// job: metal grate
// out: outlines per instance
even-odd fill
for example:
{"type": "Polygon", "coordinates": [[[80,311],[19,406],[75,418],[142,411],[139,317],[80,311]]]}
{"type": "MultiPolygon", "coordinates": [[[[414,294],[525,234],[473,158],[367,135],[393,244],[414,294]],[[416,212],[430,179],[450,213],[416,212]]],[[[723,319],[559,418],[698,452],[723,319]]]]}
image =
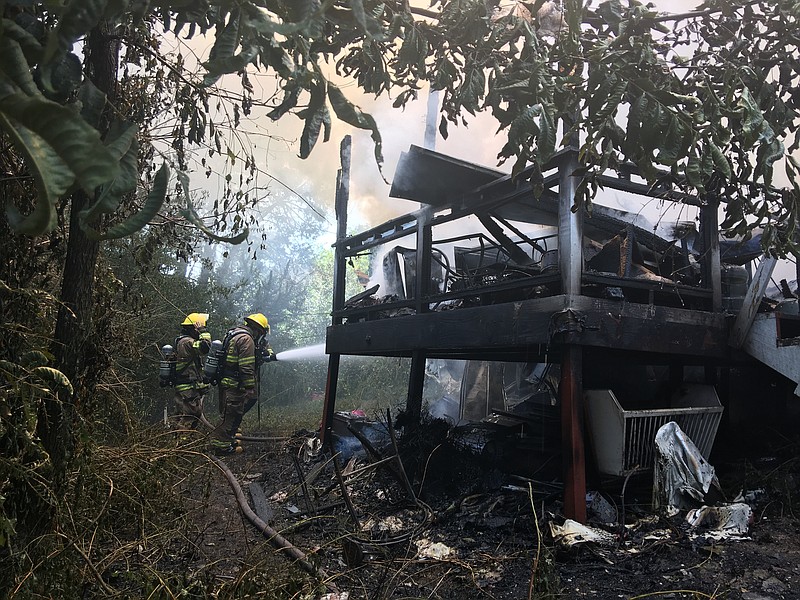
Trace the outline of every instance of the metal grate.
{"type": "Polygon", "coordinates": [[[694,443],[704,458],[708,460],[721,419],[723,408],[712,386],[695,384],[684,388],[680,404],[689,405],[676,408],[625,411],[621,406],[611,390],[590,390],[586,392],[586,403],[589,426],[599,470],[603,473],[622,476],[632,472],[651,469],[654,464],[656,451],[654,441],[658,428],[671,421],[675,421],[694,443]]]}

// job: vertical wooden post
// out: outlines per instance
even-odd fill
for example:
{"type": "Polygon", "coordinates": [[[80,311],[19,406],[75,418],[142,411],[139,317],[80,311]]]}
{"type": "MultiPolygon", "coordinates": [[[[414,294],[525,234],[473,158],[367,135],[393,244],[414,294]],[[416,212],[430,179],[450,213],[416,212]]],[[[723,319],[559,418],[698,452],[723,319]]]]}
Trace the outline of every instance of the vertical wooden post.
{"type": "Polygon", "coordinates": [[[583,524],[586,520],[586,500],[585,457],[583,429],[582,348],[577,345],[571,344],[564,347],[562,356],[559,392],[561,405],[562,439],[562,455],[564,478],[564,515],[583,524]]]}
{"type": "Polygon", "coordinates": [[[700,209],[700,234],[702,243],[701,276],[705,287],[712,289],[712,309],[717,312],[722,310],[721,264],[719,240],[719,219],[718,215],[719,201],[715,195],[710,195],[705,198],[707,204],[700,209]]]}
{"type": "Polygon", "coordinates": [[[333,325],[338,325],[342,323],[341,317],[338,313],[344,307],[345,293],[346,257],[340,242],[347,237],[347,214],[349,198],[349,189],[351,154],[351,137],[348,135],[343,138],[340,148],[341,167],[337,174],[337,180],[335,200],[335,213],[337,221],[337,230],[335,251],[334,270],[333,325]]]}
{"type": "Polygon", "coordinates": [[[581,291],[583,236],[583,210],[572,211],[577,188],[577,178],[571,174],[578,168],[577,149],[570,148],[565,154],[559,169],[559,216],[558,241],[559,263],[562,285],[562,293],[568,296],[579,295],[581,291]]]}
{"type": "Polygon", "coordinates": [[[432,241],[431,212],[430,206],[417,211],[417,220],[415,284],[414,288],[416,313],[421,314],[429,311],[429,304],[426,298],[430,294],[431,282],[432,241]]]}
{"type": "MultiPolygon", "coordinates": [[[[582,346],[566,343],[562,351],[560,391],[562,434],[562,451],[564,482],[564,512],[567,517],[583,523],[586,519],[586,488],[585,445],[583,429],[582,346]]],[[[559,219],[558,244],[562,291],[566,296],[566,309],[571,307],[574,297],[580,295],[583,260],[583,210],[573,211],[577,187],[577,179],[573,174],[578,167],[577,140],[573,139],[570,148],[565,154],[559,168],[559,219]]],[[[565,128],[570,125],[565,119],[565,128]]]]}
{"type": "MultiPolygon", "coordinates": [[[[340,242],[347,236],[347,208],[349,200],[349,189],[351,154],[351,138],[348,134],[343,139],[340,146],[340,154],[341,166],[337,174],[335,205],[335,212],[337,220],[337,231],[334,261],[334,281],[332,307],[333,312],[332,326],[342,325],[342,318],[340,312],[344,306],[345,294],[346,257],[340,242]]],[[[331,442],[331,430],[335,406],[340,360],[340,354],[330,354],[326,386],[320,437],[323,447],[331,442]]]]}
{"type": "MultiPolygon", "coordinates": [[[[431,210],[429,206],[419,210],[417,214],[416,258],[415,285],[414,289],[415,297],[415,308],[418,315],[429,311],[429,304],[427,300],[431,287],[431,266],[432,244],[431,210]]],[[[424,349],[417,349],[412,352],[406,407],[409,425],[413,428],[419,425],[422,408],[422,400],[427,354],[424,349]]]]}
{"type": "Polygon", "coordinates": [[[323,448],[328,446],[332,443],[331,434],[332,425],[335,407],[336,394],[340,363],[340,354],[330,354],[326,383],[325,396],[323,410],[323,417],[320,430],[320,440],[323,448]]]}

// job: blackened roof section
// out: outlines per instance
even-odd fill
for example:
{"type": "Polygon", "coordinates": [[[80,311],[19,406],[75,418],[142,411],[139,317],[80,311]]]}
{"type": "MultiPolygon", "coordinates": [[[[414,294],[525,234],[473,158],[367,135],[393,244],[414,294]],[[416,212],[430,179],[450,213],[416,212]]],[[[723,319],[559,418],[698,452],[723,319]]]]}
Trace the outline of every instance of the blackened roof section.
{"type": "Polygon", "coordinates": [[[390,191],[390,197],[410,200],[436,206],[448,203],[468,192],[505,176],[504,172],[480,166],[423,148],[412,145],[408,152],[401,153],[390,191]]]}

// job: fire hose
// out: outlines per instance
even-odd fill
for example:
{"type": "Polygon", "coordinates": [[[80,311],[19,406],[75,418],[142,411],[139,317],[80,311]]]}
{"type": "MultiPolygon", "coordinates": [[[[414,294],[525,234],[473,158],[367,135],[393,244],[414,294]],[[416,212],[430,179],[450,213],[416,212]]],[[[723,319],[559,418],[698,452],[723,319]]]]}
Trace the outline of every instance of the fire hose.
{"type": "MultiPolygon", "coordinates": [[[[286,436],[274,437],[268,437],[246,436],[237,436],[237,438],[243,441],[260,442],[283,441],[290,439],[286,436]]],[[[213,430],[215,429],[215,426],[208,421],[204,414],[201,413],[200,420],[208,429],[213,430]]]]}
{"type": "Polygon", "coordinates": [[[294,559],[303,570],[319,579],[331,592],[339,592],[334,583],[328,582],[328,575],[324,570],[317,568],[309,562],[305,554],[282,536],[259,517],[248,504],[243,491],[234,474],[223,461],[216,457],[210,456],[224,474],[232,488],[241,509],[250,522],[265,535],[269,538],[271,545],[287,556],[294,559]]]}

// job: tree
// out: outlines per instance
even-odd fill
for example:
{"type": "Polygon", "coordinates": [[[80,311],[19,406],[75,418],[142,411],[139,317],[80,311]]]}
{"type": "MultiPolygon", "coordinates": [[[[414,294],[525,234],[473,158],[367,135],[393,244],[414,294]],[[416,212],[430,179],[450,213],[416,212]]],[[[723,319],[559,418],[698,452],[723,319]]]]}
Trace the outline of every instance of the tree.
{"type": "MultiPolygon", "coordinates": [[[[425,82],[443,92],[441,134],[467,114],[490,111],[508,139],[498,159],[512,159],[516,176],[531,162],[534,178],[559,145],[556,123],[567,116],[574,131],[585,132],[580,147],[585,177],[580,200],[591,200],[598,171],[632,161],[650,183],[663,178],[692,192],[727,198],[725,229],[745,236],[756,225],[765,228],[764,243],[776,253],[796,252],[794,236],[798,190],[794,182],[799,163],[785,150],[796,150],[798,10],[794,0],[709,0],[690,13],[666,16],[641,3],[612,0],[585,6],[578,0],[563,1],[563,16],[552,1],[519,2],[507,8],[481,0],[440,0],[430,9],[417,9],[404,2],[259,0],[232,5],[217,1],[192,5],[111,3],[100,0],[89,4],[74,2],[36,22],[40,27],[53,23],[41,45],[19,23],[7,18],[1,34],[4,51],[0,105],[1,126],[28,152],[29,163],[36,173],[40,196],[33,220],[13,220],[22,231],[37,232],[55,199],[75,182],[90,190],[116,178],[121,149],[101,142],[77,111],[55,106],[39,90],[55,92],[55,82],[69,81],[75,59],[69,48],[103,19],[129,27],[156,22],[178,35],[214,32],[215,41],[205,62],[205,87],[182,89],[201,113],[207,89],[222,76],[252,67],[275,73],[279,86],[270,116],[275,120],[292,111],[305,120],[299,155],[307,157],[318,140],[328,136],[332,116],[371,132],[379,165],[382,160],[379,126],[324,75],[326,62],[332,60],[339,75],[354,79],[366,93],[395,93],[398,108],[414,97],[425,82]],[[33,122],[35,115],[57,115],[74,131],[68,145],[33,122]],[[790,186],[773,188],[773,168],[784,156],[790,186]],[[46,151],[31,155],[33,135],[46,151]],[[60,159],[60,170],[34,168],[60,159]]],[[[189,108],[182,129],[187,142],[203,142],[214,126],[189,108]]],[[[190,205],[184,215],[198,221],[190,205]]]]}

